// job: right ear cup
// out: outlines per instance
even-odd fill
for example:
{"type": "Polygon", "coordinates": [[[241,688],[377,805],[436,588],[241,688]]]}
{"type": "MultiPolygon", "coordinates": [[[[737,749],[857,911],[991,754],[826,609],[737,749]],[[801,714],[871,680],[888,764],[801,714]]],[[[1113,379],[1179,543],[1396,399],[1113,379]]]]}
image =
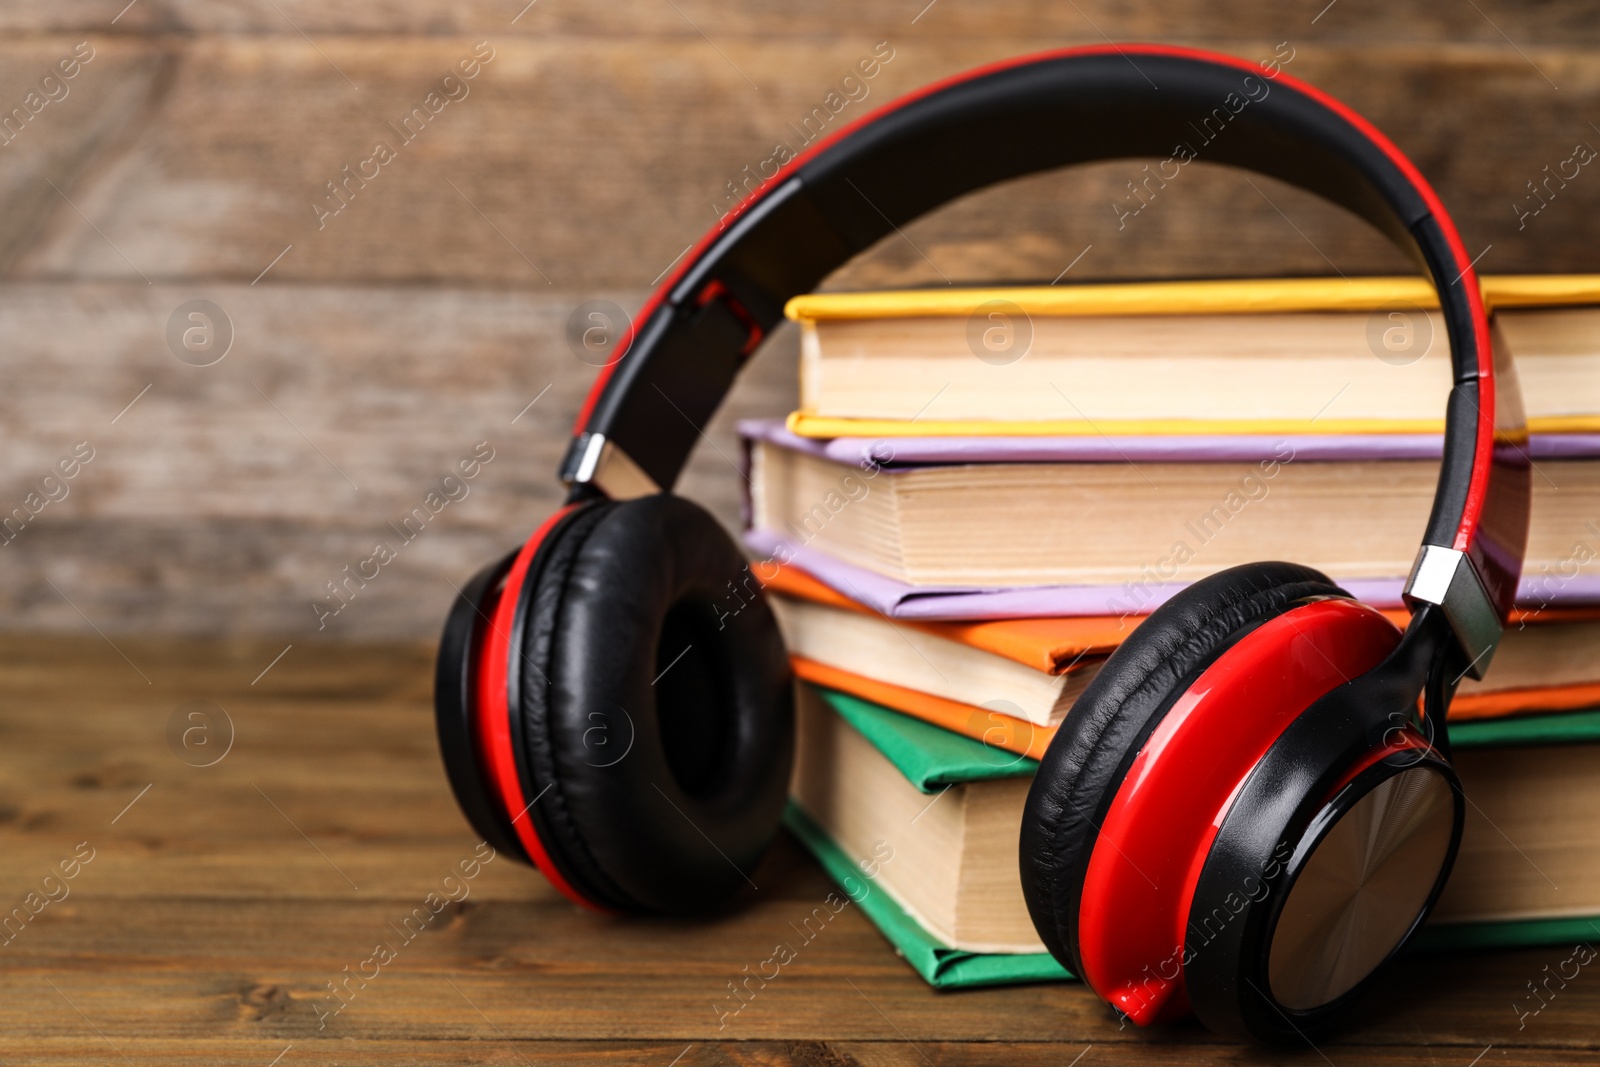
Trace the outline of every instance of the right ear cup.
{"type": "Polygon", "coordinates": [[[1349,597],[1320,571],[1284,562],[1244,564],[1197,581],[1157,608],[1107,660],[1066,717],[1041,762],[1026,802],[1019,845],[1022,887],[1036,929],[1051,955],[1076,974],[1085,973],[1079,947],[1079,913],[1085,875],[1107,810],[1138,750],[1195,677],[1253,628],[1311,597],[1349,597]]]}
{"type": "Polygon", "coordinates": [[[515,564],[498,609],[511,622],[503,657],[485,656],[485,670],[503,669],[505,702],[480,701],[485,716],[504,715],[505,730],[484,735],[514,769],[518,787],[501,796],[522,799],[522,810],[506,812],[552,881],[577,899],[609,910],[663,913],[704,912],[741,890],[774,835],[785,801],[794,743],[792,696],[787,658],[774,620],[738,549],[713,517],[689,501],[665,494],[623,502],[598,502],[572,508],[545,531],[519,575],[515,564]]]}

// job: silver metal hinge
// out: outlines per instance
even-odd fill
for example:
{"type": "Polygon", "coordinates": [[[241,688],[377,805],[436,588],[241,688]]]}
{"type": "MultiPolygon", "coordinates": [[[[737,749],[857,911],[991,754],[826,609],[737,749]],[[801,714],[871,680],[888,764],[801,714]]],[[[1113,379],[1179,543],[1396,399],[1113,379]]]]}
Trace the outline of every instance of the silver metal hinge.
{"type": "Polygon", "coordinates": [[[583,433],[573,440],[562,463],[561,478],[567,485],[586,484],[596,486],[611,500],[624,500],[661,493],[661,489],[647,473],[616,443],[597,433],[583,433]]]}
{"type": "Polygon", "coordinates": [[[1469,662],[1466,673],[1475,679],[1482,678],[1490,663],[1503,630],[1502,620],[1465,552],[1433,545],[1424,545],[1416,558],[1403,595],[1408,603],[1423,602],[1440,606],[1469,662]]]}

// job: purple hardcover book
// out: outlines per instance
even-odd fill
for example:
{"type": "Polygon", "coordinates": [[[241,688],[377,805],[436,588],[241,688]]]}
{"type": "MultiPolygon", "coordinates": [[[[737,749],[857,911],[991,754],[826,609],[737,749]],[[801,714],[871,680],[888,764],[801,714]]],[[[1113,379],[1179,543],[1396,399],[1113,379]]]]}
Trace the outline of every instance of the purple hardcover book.
{"type": "MultiPolygon", "coordinates": [[[[887,468],[985,463],[1066,462],[1254,462],[1271,458],[1286,441],[1297,461],[1333,461],[1355,459],[1438,459],[1443,437],[1429,434],[1361,435],[1249,435],[1086,437],[923,437],[810,439],[790,433],[779,420],[744,420],[737,427],[746,441],[746,463],[749,440],[760,440],[852,466],[869,463],[887,468]]],[[[851,564],[771,529],[749,528],[743,536],[748,549],[760,558],[793,563],[841,593],[889,617],[929,620],[966,620],[1023,617],[1146,614],[1189,583],[1130,582],[1119,585],[1065,585],[986,588],[912,585],[851,564]]],[[[1523,608],[1600,603],[1600,574],[1524,573],[1517,602],[1523,608]]],[[[1531,460],[1600,456],[1600,433],[1533,436],[1527,448],[1531,460]]],[[[1405,575],[1342,579],[1338,583],[1355,597],[1378,607],[1400,607],[1405,575]]],[[[752,517],[746,499],[746,525],[752,517]]]]}

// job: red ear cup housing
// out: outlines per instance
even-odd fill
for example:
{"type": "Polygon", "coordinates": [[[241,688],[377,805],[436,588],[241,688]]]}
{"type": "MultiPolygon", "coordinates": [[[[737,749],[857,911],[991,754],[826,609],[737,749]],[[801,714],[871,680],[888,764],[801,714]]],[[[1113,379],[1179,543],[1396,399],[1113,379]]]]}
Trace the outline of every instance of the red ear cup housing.
{"type": "Polygon", "coordinates": [[[772,614],[747,578],[743,557],[714,519],[695,505],[667,494],[618,503],[598,502],[565,509],[525,547],[512,566],[473,663],[484,683],[473,700],[474,735],[502,812],[535,862],[567,896],[606,910],[681,914],[711,909],[751,883],[749,876],[777,829],[792,760],[793,714],[787,659],[772,614]]]}
{"type": "Polygon", "coordinates": [[[1201,580],[1170,599],[1140,625],[1107,660],[1066,717],[1043,758],[1026,803],[1019,845],[1023,892],[1034,924],[1047,948],[1068,969],[1081,976],[1086,972],[1079,948],[1078,919],[1083,882],[1108,809],[1136,754],[1190,682],[1247,631],[1308,598],[1347,595],[1320,572],[1289,563],[1260,563],[1236,567],[1201,580]]]}

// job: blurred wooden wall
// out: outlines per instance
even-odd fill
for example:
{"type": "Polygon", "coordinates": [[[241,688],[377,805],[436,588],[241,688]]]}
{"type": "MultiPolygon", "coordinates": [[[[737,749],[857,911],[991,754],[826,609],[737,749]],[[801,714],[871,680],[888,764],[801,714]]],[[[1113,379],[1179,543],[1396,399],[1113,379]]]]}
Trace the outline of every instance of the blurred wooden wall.
{"type": "MultiPolygon", "coordinates": [[[[1537,215],[1518,219],[1528,188],[1583,144],[1600,146],[1600,20],[1595,3],[1482,0],[1422,7],[1360,0],[1110,2],[596,0],[400,0],[334,4],[289,0],[60,0],[0,3],[0,112],[53,95],[0,150],[0,511],[17,506],[76,441],[90,441],[95,457],[0,554],[0,622],[12,629],[318,634],[313,602],[346,565],[355,565],[480,440],[496,457],[320,636],[433,635],[456,583],[522,538],[558,500],[551,472],[593,371],[568,350],[564,324],[580,302],[605,298],[630,308],[715,217],[728,185],[755,166],[875,48],[893,52],[840,122],[926,82],[1003,56],[1112,38],[1197,43],[1258,60],[1287,47],[1290,71],[1348,100],[1392,136],[1438,186],[1484,271],[1599,271],[1600,167],[1586,167],[1537,215]],[[206,299],[226,310],[235,336],[225,360],[203,368],[176,359],[165,336],[174,308],[206,299]],[[494,56],[408,144],[391,129],[475,49],[494,56]],[[381,139],[396,151],[334,216],[325,186],[359,167],[381,139]],[[69,81],[41,82],[77,49],[94,56],[69,81]]],[[[838,287],[1054,277],[1084,250],[1071,279],[1244,273],[1357,274],[1404,267],[1363,225],[1273,182],[1193,167],[1120,231],[1112,204],[1138,168],[1124,163],[1018,182],[923,219],[833,280],[838,287]]],[[[731,415],[785,412],[793,401],[793,336],[772,341],[680,487],[736,522],[731,415]]]]}

